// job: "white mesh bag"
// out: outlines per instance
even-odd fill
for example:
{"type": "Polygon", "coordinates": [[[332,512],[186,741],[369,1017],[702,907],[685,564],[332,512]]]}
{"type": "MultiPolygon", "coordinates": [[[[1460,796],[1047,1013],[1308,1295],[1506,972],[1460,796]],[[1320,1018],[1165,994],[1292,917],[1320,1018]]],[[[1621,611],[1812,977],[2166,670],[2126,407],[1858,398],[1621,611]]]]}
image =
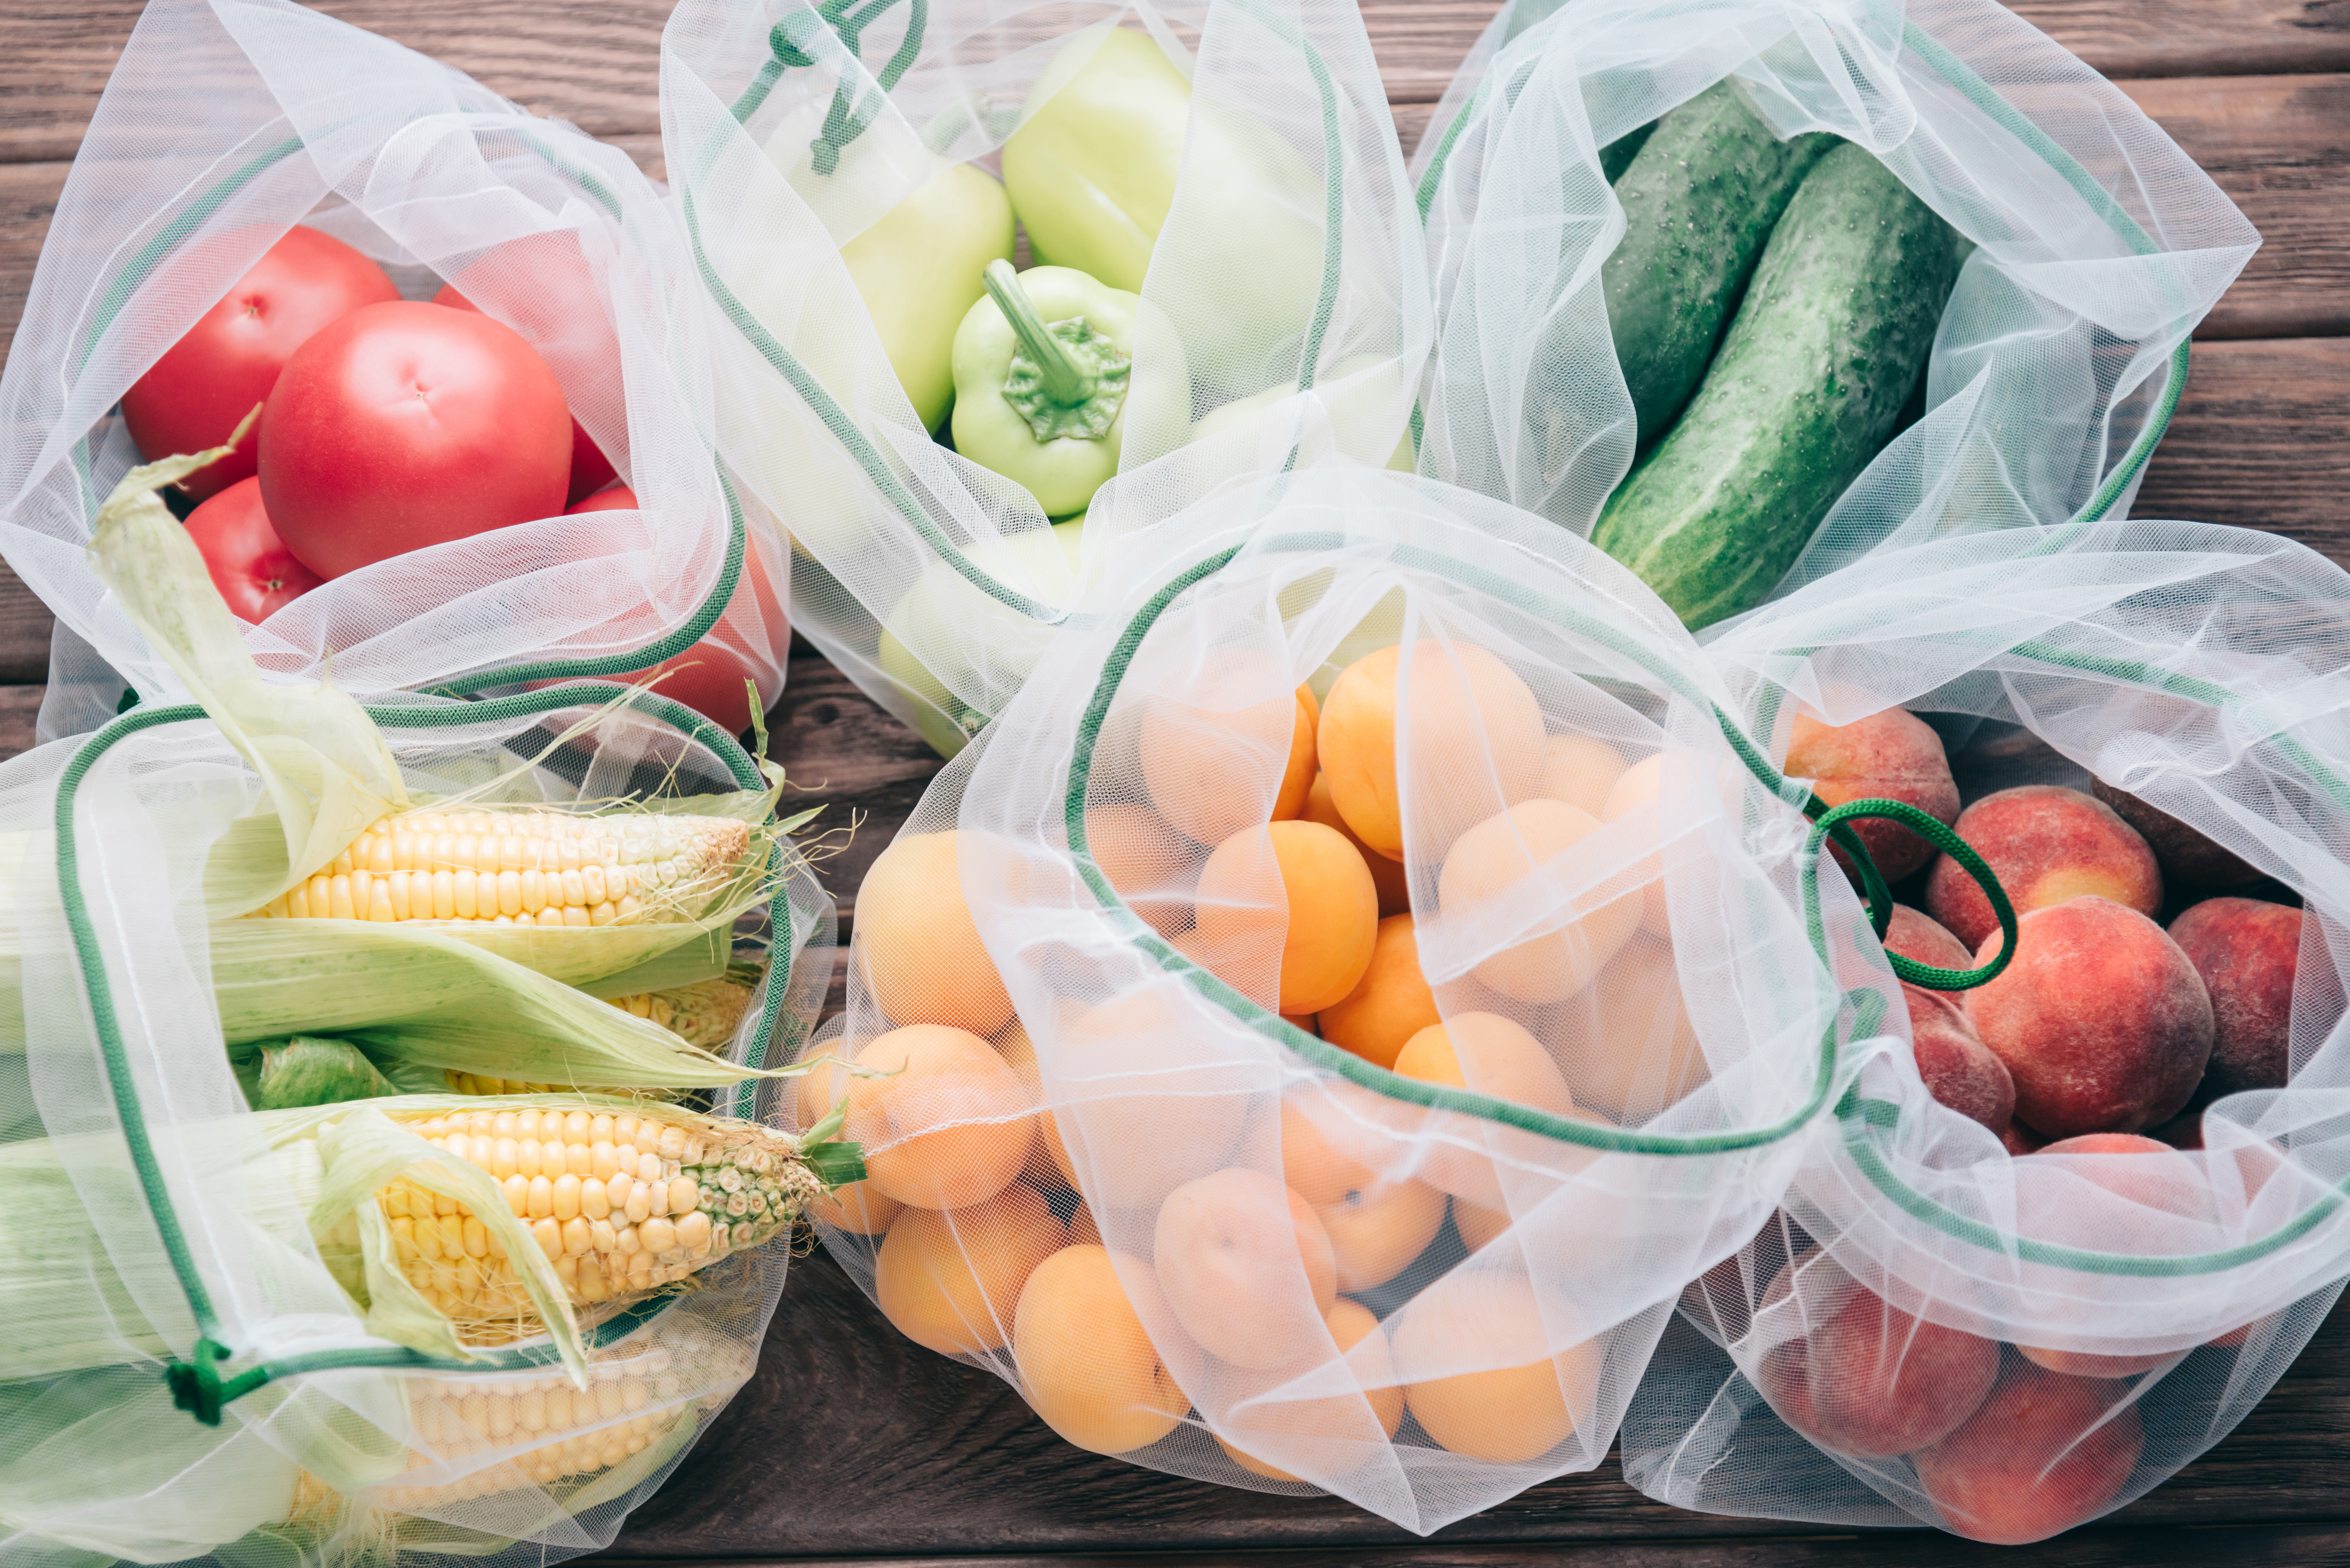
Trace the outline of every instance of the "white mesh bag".
{"type": "Polygon", "coordinates": [[[1731,1252],[1777,1205],[1806,1129],[1848,1080],[1847,1038],[1870,1036],[1898,989],[1846,934],[1866,927],[1843,877],[1814,877],[1803,800],[1723,717],[1730,696],[1670,614],[1616,563],[1538,518],[1448,487],[1341,461],[1229,486],[1109,563],[1119,587],[1088,595],[1014,703],[942,774],[860,890],[846,1017],[809,1051],[855,1063],[803,1080],[806,1120],[843,1095],[871,1177],[818,1213],[827,1244],[911,1338],[1003,1375],[1069,1440],[1179,1474],[1274,1491],[1316,1486],[1422,1533],[1602,1458],[1682,1284],[1731,1252]],[[1380,886],[1349,833],[1398,838],[1380,886]]]}
{"type": "Polygon", "coordinates": [[[1055,541],[1035,493],[931,439],[946,417],[945,357],[990,254],[1010,254],[1014,226],[996,173],[1005,144],[1053,99],[1037,88],[1116,50],[1139,51],[1153,104],[1189,93],[1179,175],[1156,151],[1134,155],[1172,205],[1156,234],[1128,234],[1118,288],[1140,296],[1115,480],[1085,514],[1087,538],[1157,525],[1231,472],[1277,468],[1299,443],[1383,463],[1398,452],[1428,335],[1427,294],[1401,157],[1358,8],[1344,0],[1212,0],[1166,6],[972,0],[746,5],[692,0],[672,14],[663,44],[663,141],[707,315],[726,462],[793,541],[795,623],[861,686],[950,755],[1011,697],[1091,568],[1055,541]],[[933,361],[919,410],[892,363],[910,341],[933,346],[933,361]]]}
{"type": "Polygon", "coordinates": [[[256,676],[179,526],[151,499],[143,524],[182,557],[125,588],[142,617],[159,599],[182,607],[165,657],[205,702],[153,703],[0,764],[0,820],[7,824],[6,1038],[0,1040],[0,1181],[11,1193],[0,1282],[10,1328],[0,1368],[0,1560],[13,1564],[453,1558],[522,1565],[602,1547],[749,1375],[784,1282],[787,1239],[730,1227],[721,1246],[707,1214],[782,1182],[812,1191],[811,1163],[767,1127],[764,1065],[795,1053],[819,1009],[829,969],[830,903],[806,867],[754,828],[743,858],[754,896],[729,923],[706,930],[692,919],[576,929],[471,921],[255,919],[396,800],[632,813],[642,821],[773,805],[764,771],[715,726],[665,701],[583,682],[480,703],[417,697],[361,711],[333,688],[256,676]],[[324,1030],[378,1052],[403,1095],[252,1110],[228,1047],[255,1033],[254,991],[277,995],[276,1033],[324,1030]],[[596,998],[723,969],[738,933],[762,937],[773,961],[733,1031],[669,1078],[627,1076],[633,1052],[674,1050],[674,1037],[596,998]],[[450,1094],[444,1070],[516,1077],[532,1041],[540,1054],[621,1068],[615,1083],[699,1086],[722,1122],[697,1119],[684,1104],[563,1090],[498,1097],[450,1094]],[[502,1166],[559,1144],[572,1169],[501,1190],[502,1166]],[[620,1276],[597,1225],[628,1226],[646,1263],[620,1276]],[[543,1180],[559,1231],[532,1229],[543,1180]],[[522,1116],[564,1122],[532,1146],[522,1116]],[[633,964],[602,939],[642,933],[633,964]],[[690,1171],[701,1185],[690,1208],[675,1186],[690,1171]]]}
{"type": "Polygon", "coordinates": [[[2142,1495],[2228,1433],[2268,1390],[2326,1314],[2350,1266],[2342,1213],[2343,857],[2350,828],[2341,684],[2344,574],[2300,545],[2262,534],[2188,523],[2130,523],[2024,531],[1884,550],[1747,618],[1707,649],[1757,734],[1779,733],[1794,706],[1840,725],[1900,704],[1968,742],[1951,759],[1970,811],[1959,824],[2023,909],[2010,972],[1963,998],[1969,1024],[2014,1071],[2018,1124],[2073,1117],[2122,1072],[2158,1121],[2199,1075],[2189,1120],[2144,1136],[2071,1139],[2016,1158],[1989,1127],[1928,1095],[1912,1051],[1912,1012],[1897,1007],[1834,1111],[1814,1124],[1782,1208],[1735,1258],[1694,1282],[1623,1428],[1626,1475],[1652,1496],[1706,1511],[1856,1524],[1925,1524],[2001,1543],[2043,1539],[2142,1495]],[[2242,861],[2223,877],[2183,856],[2175,824],[2137,836],[2082,797],[2003,793],[2048,784],[2086,790],[2093,776],[2175,817],[2242,861]],[[2136,862],[2143,870],[2072,899],[2047,877],[2136,862]],[[2240,1067],[2247,1029],[2262,1020],[2271,1060],[2259,1074],[2240,1067]]]}
{"type": "MultiPolygon", "coordinates": [[[[1642,296],[1652,285],[1609,283],[1603,264],[1631,238],[1610,181],[1648,125],[1723,78],[1773,136],[1827,132],[1861,146],[1962,238],[1962,260],[1900,431],[1821,514],[1772,529],[1768,513],[1666,598],[1699,624],[1818,576],[1882,541],[2005,525],[2123,514],[2184,383],[2189,334],[2258,246],[2258,234],[2189,158],[2124,94],[2026,23],[1988,0],[1902,5],[1654,4],[1649,0],[1521,0],[1499,14],[1447,89],[1413,161],[1437,301],[1438,332],[1421,398],[1420,472],[1525,506],[1610,548],[1627,547],[1596,519],[1635,459],[1635,406],[1611,337],[1611,286],[1642,296]]],[[[1743,193],[1743,165],[1721,171],[1721,191],[1743,193]]],[[[1708,399],[1699,393],[1682,415],[1702,421],[1708,399]]],[[[1837,371],[1868,374],[1859,356],[1837,371]]]]}
{"type": "Polygon", "coordinates": [[[529,338],[559,382],[577,421],[635,489],[639,508],[545,519],[390,558],[325,583],[272,615],[247,640],[268,668],[316,674],[330,652],[338,682],[353,692],[634,671],[685,650],[712,628],[771,699],[781,685],[785,559],[770,523],[731,492],[709,445],[709,389],[691,335],[675,330],[669,309],[681,254],[658,191],[619,151],[507,103],[457,72],[369,33],[283,0],[162,0],[143,12],[88,129],[52,222],[0,389],[8,432],[0,460],[0,553],[58,615],[57,649],[42,731],[45,739],[92,730],[116,711],[126,685],[152,695],[162,677],[88,569],[81,554],[98,505],[131,464],[173,454],[136,452],[117,407],[125,391],[295,223],[310,223],[376,258],[410,297],[429,298],[448,280],[477,306],[529,338]]]}

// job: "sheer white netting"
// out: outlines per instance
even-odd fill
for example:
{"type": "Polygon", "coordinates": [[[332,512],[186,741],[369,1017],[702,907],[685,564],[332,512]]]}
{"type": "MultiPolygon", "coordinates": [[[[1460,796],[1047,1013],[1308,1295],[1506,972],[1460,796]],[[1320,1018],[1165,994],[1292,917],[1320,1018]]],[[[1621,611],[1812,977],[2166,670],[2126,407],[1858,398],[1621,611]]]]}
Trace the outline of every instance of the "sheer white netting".
{"type": "MultiPolygon", "coordinates": [[[[950,754],[1018,690],[1108,537],[1155,526],[1230,474],[1276,469],[1297,445],[1385,462],[1403,440],[1428,331],[1428,300],[1402,161],[1361,16],[1350,0],[1211,0],[1159,7],[1044,0],[973,0],[864,8],[852,51],[814,7],[687,2],[671,16],[663,45],[664,146],[696,265],[718,386],[720,450],[792,538],[795,623],[865,690],[950,754]],[[1170,211],[1149,254],[1118,480],[1096,495],[1075,557],[1028,490],[937,442],[907,395],[842,251],[959,164],[995,171],[1004,141],[1039,107],[1031,91],[1048,64],[1122,26],[1147,34],[1190,78],[1190,134],[1170,211]]],[[[926,296],[954,285],[931,275],[945,254],[909,263],[893,287],[926,296]]]]}
{"type": "MultiPolygon", "coordinates": [[[[632,656],[690,626],[721,584],[735,525],[710,441],[712,389],[694,332],[671,317],[683,251],[660,192],[619,150],[522,110],[445,66],[286,0],[160,0],[143,12],[82,143],[50,228],[0,388],[7,434],[0,453],[0,552],[57,614],[61,671],[44,707],[44,738],[90,731],[114,712],[127,684],[153,699],[170,683],[87,566],[83,549],[98,504],[132,463],[172,454],[137,452],[116,408],[124,392],[294,223],[309,223],[375,257],[409,297],[429,298],[446,282],[532,341],[561,385],[574,417],[638,494],[639,508],[542,520],[398,556],[329,581],[270,616],[246,640],[265,668],[316,674],[330,653],[338,683],[366,694],[440,682],[537,660],[598,661],[593,672],[624,672],[648,661],[632,656]]],[[[734,597],[715,633],[771,693],[778,688],[786,638],[780,600],[789,563],[771,520],[748,501],[743,577],[771,587],[734,597]]]]}
{"type": "MultiPolygon", "coordinates": [[[[213,1427],[175,1405],[165,1367],[186,1373],[203,1336],[224,1349],[224,1383],[265,1361],[400,1351],[419,1343],[371,1261],[366,1279],[338,1277],[315,1240],[354,1210],[348,1165],[359,1136],[303,1122],[366,1123],[368,1101],[292,1112],[249,1112],[224,1037],[224,926],[249,925],[221,906],[223,844],[276,831],[255,776],[201,717],[134,730],[89,761],[88,736],[47,745],[0,764],[0,819],[8,828],[5,1009],[13,1022],[0,1046],[0,1182],[10,1193],[6,1339],[0,1367],[0,1563],[57,1566],[106,1560],[291,1564],[391,1554],[515,1565],[543,1563],[603,1547],[750,1374],[785,1276],[785,1242],[738,1252],[696,1274],[696,1289],[619,1315],[584,1309],[583,1387],[544,1338],[510,1346],[474,1370],[348,1366],[288,1375],[226,1401],[213,1427]],[[70,805],[80,898],[70,919],[57,855],[61,799],[70,805]]],[[[508,776],[491,799],[553,803],[738,790],[729,762],[662,722],[623,710],[536,766],[523,766],[571,722],[595,715],[576,701],[539,712],[419,701],[383,726],[411,790],[421,799],[508,776]]],[[[815,1022],[830,967],[831,903],[803,865],[734,939],[771,945],[769,979],[721,1052],[738,1063],[789,1055],[815,1022]]],[[[427,971],[380,1003],[385,1023],[432,1007],[427,971]]],[[[322,956],[292,979],[328,992],[359,984],[322,956]]],[[[716,1092],[721,1113],[768,1114],[749,1083],[716,1092]]],[[[373,1137],[418,1157],[439,1153],[379,1117],[373,1137]]],[[[307,925],[321,945],[351,936],[339,922],[260,922],[307,925]]],[[[246,990],[287,978],[244,974],[246,990]]]]}
{"type": "MultiPolygon", "coordinates": [[[[1747,618],[1706,650],[1761,733],[1796,706],[1839,724],[1898,705],[1934,718],[1966,800],[2021,784],[2116,785],[2187,824],[2273,881],[2247,890],[2301,908],[2291,990],[2289,1084],[2198,1097],[2199,1137],[2012,1159],[1995,1133],[1929,1096],[1914,1064],[1905,1009],[1861,1050],[1853,1096],[1811,1128],[1784,1203],[1737,1257],[1695,1282],[1623,1428],[1627,1476],[1652,1496],[1708,1511],[1851,1523],[1932,1523],[1981,1539],[2022,1542],[2051,1534],[2140,1496],[2230,1431],[2290,1364],[2338,1295],[2350,1257],[2343,1208],[2345,855],[2350,853],[2349,578],[2302,545],[2267,535],[2194,524],[2136,522],[1890,546],[1747,618]]],[[[2068,946],[2085,1006],[2127,1008],[2160,971],[2068,946]]],[[[2036,920],[2026,919],[2017,961],[2031,957],[2036,920]]],[[[2068,1032],[2089,1027],[2077,1007],[2056,1021],[2068,1032]]],[[[2199,896],[2172,887],[2166,911],[2199,896]]]]}
{"type": "MultiPolygon", "coordinates": [[[[1011,1379],[1068,1439],[1176,1473],[1270,1490],[1316,1485],[1420,1532],[1490,1506],[1545,1477],[1597,1465],[1682,1285],[1742,1243],[1792,1177],[1807,1114],[1834,1099],[1849,1070],[1835,1047],[1866,999],[1898,1007],[1894,984],[1848,935],[1821,946],[1806,936],[1797,859],[1805,827],[1758,753],[1744,763],[1716,715],[1731,699],[1669,613],[1617,564],[1533,515],[1431,483],[1342,462],[1227,487],[1119,562],[1122,587],[1089,593],[1013,704],[941,776],[860,891],[847,1015],[810,1048],[893,1076],[810,1075],[804,1118],[845,1095],[872,1178],[822,1215],[827,1243],[904,1333],[1011,1379]],[[1282,1023],[1278,1008],[1334,1022],[1333,951],[1376,940],[1357,1055],[1282,1023]],[[1384,828],[1345,783],[1341,815],[1298,805],[1301,733],[1314,735],[1325,784],[1378,775],[1391,743],[1384,828]],[[1396,836],[1375,939],[1374,880],[1350,832],[1396,836]]],[[[1830,871],[1828,930],[1866,931],[1853,893],[1830,871]]]]}

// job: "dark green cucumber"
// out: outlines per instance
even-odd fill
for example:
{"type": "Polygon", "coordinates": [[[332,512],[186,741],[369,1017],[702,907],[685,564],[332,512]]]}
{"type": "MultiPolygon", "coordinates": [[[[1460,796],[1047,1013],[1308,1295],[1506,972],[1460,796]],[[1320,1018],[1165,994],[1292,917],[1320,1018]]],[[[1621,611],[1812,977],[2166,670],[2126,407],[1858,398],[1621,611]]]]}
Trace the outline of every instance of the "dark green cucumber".
{"type": "Polygon", "coordinates": [[[1621,179],[1656,129],[1658,121],[1650,121],[1624,135],[1600,150],[1600,162],[1604,177],[1614,186],[1621,179]]]}
{"type": "Polygon", "coordinates": [[[1613,185],[1628,222],[1623,239],[1603,265],[1603,286],[1614,343],[1638,418],[1639,446],[1645,450],[1662,437],[1698,386],[1774,226],[1804,175],[1838,139],[1815,133],[1780,142],[1725,80],[1665,115],[1613,185]]]}
{"type": "Polygon", "coordinates": [[[1770,594],[1842,493],[1887,443],[1925,363],[1958,269],[1959,236],[1867,151],[1846,143],[1823,158],[1803,182],[1773,234],[1726,338],[1681,421],[1613,494],[1594,529],[1592,542],[1634,569],[1693,630],[1752,607],[1770,594]]]}

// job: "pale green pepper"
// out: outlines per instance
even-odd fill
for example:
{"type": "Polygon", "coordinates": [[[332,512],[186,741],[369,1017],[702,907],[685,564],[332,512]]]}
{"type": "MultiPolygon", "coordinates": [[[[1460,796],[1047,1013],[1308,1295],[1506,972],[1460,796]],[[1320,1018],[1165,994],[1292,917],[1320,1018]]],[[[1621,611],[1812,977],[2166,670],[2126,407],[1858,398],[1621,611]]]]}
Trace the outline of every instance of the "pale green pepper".
{"type": "Polygon", "coordinates": [[[1131,385],[1139,297],[1071,268],[1048,266],[1016,275],[1007,262],[991,261],[983,273],[986,294],[965,315],[952,339],[954,445],[963,456],[1025,486],[1047,516],[1083,511],[1099,486],[1118,472],[1131,385]]]}

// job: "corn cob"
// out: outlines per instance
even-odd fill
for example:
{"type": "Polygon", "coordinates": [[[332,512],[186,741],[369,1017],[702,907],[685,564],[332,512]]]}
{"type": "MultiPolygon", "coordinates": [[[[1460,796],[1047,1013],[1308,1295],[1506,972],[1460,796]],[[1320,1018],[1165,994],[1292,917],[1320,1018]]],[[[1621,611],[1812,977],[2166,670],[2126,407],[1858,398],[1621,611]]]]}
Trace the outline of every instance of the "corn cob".
{"type": "MultiPolygon", "coordinates": [[[[626,1302],[677,1282],[733,1251],[758,1245],[791,1221],[822,1184],[797,1158],[795,1142],[756,1124],[723,1121],[667,1107],[640,1115],[556,1106],[390,1113],[395,1122],[490,1174],[553,1265],[575,1307],[626,1302]]],[[[530,1298],[494,1236],[462,1202],[432,1193],[402,1176],[377,1190],[404,1275],[470,1341],[511,1337],[535,1329],[530,1298]]]]}
{"type": "Polygon", "coordinates": [[[751,839],[747,824],[733,818],[627,812],[585,815],[530,809],[416,810],[380,818],[330,865],[253,914],[259,917],[390,920],[433,919],[583,927],[680,918],[690,906],[734,879],[751,839]]]}

